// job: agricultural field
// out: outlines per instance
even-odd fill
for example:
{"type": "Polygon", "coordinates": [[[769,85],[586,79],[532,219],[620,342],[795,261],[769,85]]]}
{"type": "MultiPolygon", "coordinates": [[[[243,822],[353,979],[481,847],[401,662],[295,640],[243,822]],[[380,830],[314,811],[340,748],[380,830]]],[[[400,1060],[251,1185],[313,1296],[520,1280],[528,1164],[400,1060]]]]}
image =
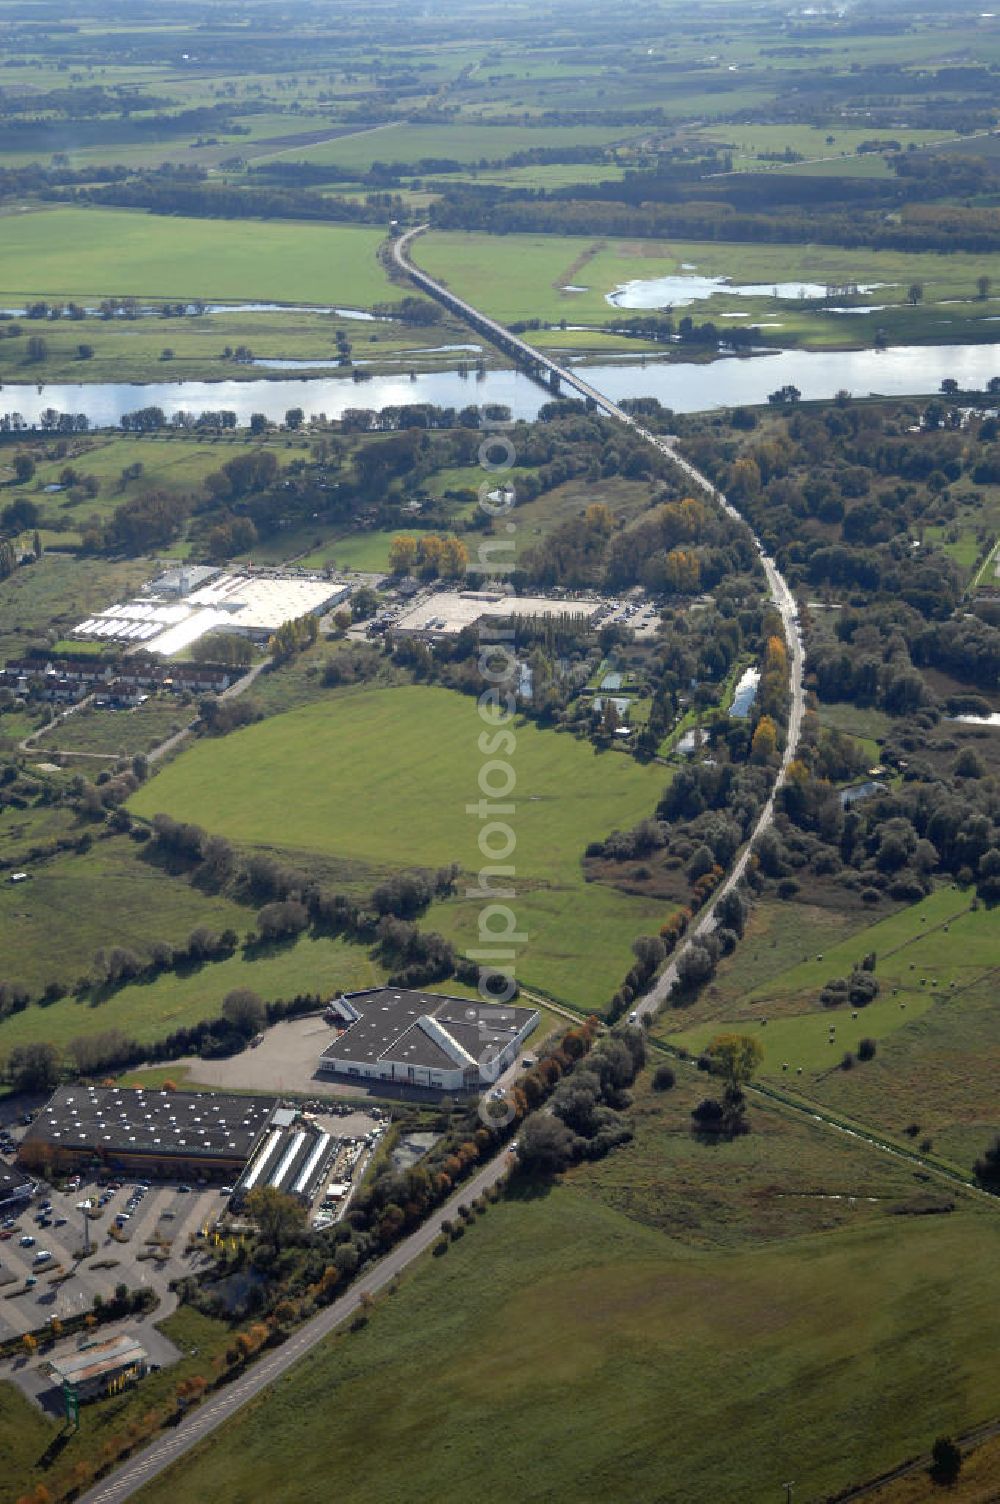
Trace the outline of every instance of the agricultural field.
{"type": "MultiPolygon", "coordinates": [[[[976,278],[992,271],[991,258],[959,253],[949,255],[858,250],[819,245],[764,245],[513,235],[503,237],[435,231],[420,238],[415,248],[415,260],[462,296],[473,298],[490,314],[506,322],[535,317],[553,321],[610,323],[617,312],[606,296],[630,281],[653,279],[696,269],[700,276],[728,276],[739,282],[762,285],[797,282],[885,284],[866,301],[890,306],[877,322],[895,319],[899,338],[918,338],[936,304],[956,298],[970,306],[949,312],[948,339],[960,337],[957,318],[975,322],[996,313],[991,300],[976,300],[976,278]],[[923,304],[914,310],[906,302],[907,287],[917,280],[924,286],[923,304]],[[566,286],[583,286],[584,292],[563,292],[566,286]]],[[[725,312],[780,321],[783,342],[819,329],[820,343],[846,345],[870,340],[863,327],[869,320],[817,314],[793,301],[716,294],[685,309],[700,318],[718,318],[725,312]]],[[[618,317],[637,316],[642,310],[624,309],[618,317]]],[[[993,339],[992,325],[981,331],[993,339]]]]}
{"type": "Polygon", "coordinates": [[[990,1084],[1000,1066],[1000,1032],[988,1001],[994,994],[997,969],[997,915],[986,907],[970,907],[971,895],[946,885],[921,902],[860,929],[857,920],[793,903],[768,902],[754,910],[744,941],[689,1013],[669,1011],[656,1024],[656,1037],[696,1054],[719,1030],[749,1028],[763,1048],[762,1078],[897,1137],[913,1122],[932,1143],[937,1156],[967,1172],[1000,1124],[991,1106],[990,1084]],[[870,951],[875,953],[879,996],[865,1008],[822,1007],[818,994],[831,979],[848,975],[870,951]],[[865,1038],[877,1041],[876,1058],[843,1070],[842,1058],[865,1038]]]}
{"type": "Polygon", "coordinates": [[[219,220],[155,216],[126,209],[55,207],[4,219],[3,300],[15,301],[39,297],[51,300],[134,296],[164,299],[231,299],[312,303],[363,308],[391,297],[391,289],[375,256],[383,232],[369,226],[283,222],[255,223],[251,231],[243,224],[219,220]]]}
{"type": "Polygon", "coordinates": [[[464,163],[490,162],[538,146],[553,147],[609,144],[636,133],[620,127],[547,127],[542,134],[537,128],[516,126],[479,126],[464,121],[460,127],[398,124],[339,138],[295,151],[295,160],[342,166],[348,175],[367,172],[373,161],[415,163],[424,158],[448,158],[464,163]]]}
{"type": "MultiPolygon", "coordinates": [[[[473,701],[437,688],[404,687],[329,697],[212,743],[193,746],[133,797],[132,812],[147,818],[160,809],[246,844],[333,855],[368,867],[373,875],[402,867],[459,862],[470,875],[480,867],[476,825],[464,808],[477,797],[479,719],[473,701]],[[296,801],[261,798],[260,790],[295,787],[296,801]]],[[[525,725],[516,732],[518,915],[528,937],[523,953],[523,980],[584,1009],[602,1006],[629,965],[629,943],[637,932],[655,928],[666,918],[662,907],[583,880],[581,861],[586,841],[629,826],[652,811],[664,779],[663,771],[611,752],[602,756],[573,738],[525,725]],[[588,963],[577,962],[585,939],[588,963]]],[[[475,939],[476,908],[455,900],[432,909],[428,922],[467,944],[475,939]]]]}
{"type": "Polygon", "coordinates": [[[606,1161],[570,1172],[552,1189],[527,1187],[488,1209],[441,1259],[425,1259],[395,1294],[379,1303],[364,1329],[329,1340],[190,1459],[142,1492],[144,1504],[209,1497],[236,1504],[250,1487],[279,1492],[293,1456],[299,1493],[331,1489],[347,1501],[364,1497],[366,1460],[378,1446],[380,1499],[412,1503],[458,1494],[473,1467],[483,1499],[652,1498],[683,1504],[694,1498],[768,1500],[793,1475],[803,1498],[818,1499],[924,1448],[937,1433],[992,1413],[1000,1399],[993,1353],[998,1335],[989,1266],[1000,1251],[1000,1225],[990,1211],[961,1199],[950,1217],[893,1216],[917,1189],[907,1168],[837,1139],[831,1149],[820,1128],[755,1107],[751,1137],[715,1148],[694,1143],[685,1124],[694,1092],[682,1084],[658,1101],[639,1088],[637,1138],[606,1161]],[[335,1388],[339,1396],[336,1440],[317,1445],[306,1396],[335,1388]],[[941,1270],[957,1266],[966,1272],[942,1299],[941,1270]],[[431,1426],[438,1441],[432,1455],[412,1443],[431,1426]],[[494,1446],[498,1430],[521,1438],[516,1452],[494,1446]],[[404,1376],[417,1364],[425,1380],[415,1388],[404,1376]],[[719,1436],[736,1434],[740,1446],[719,1446],[719,1436]],[[534,1463],[545,1453],[544,1479],[534,1463]]]}
{"type": "MultiPolygon", "coordinates": [[[[0,1023],[0,1051],[44,1039],[62,1049],[75,1037],[117,1030],[142,1044],[155,1044],[173,1031],[219,1016],[225,995],[236,988],[250,988],[266,1001],[287,1000],[305,992],[326,996],[378,985],[386,976],[364,948],[337,937],[305,935],[294,941],[239,951],[228,959],[163,974],[148,982],[137,982],[114,989],[96,988],[79,998],[71,996],[44,1006],[33,1005],[0,1023]]],[[[219,907],[230,911],[230,922],[241,931],[251,926],[254,913],[223,901],[219,906],[200,902],[190,924],[220,927],[219,907]]],[[[95,927],[107,944],[120,944],[130,935],[141,952],[144,942],[153,939],[148,911],[141,929],[139,915],[126,911],[125,921],[110,934],[95,927]]],[[[165,926],[171,911],[165,904],[155,920],[165,926]]],[[[150,899],[149,885],[140,890],[150,899]]],[[[186,931],[176,937],[185,940],[186,931]]]]}

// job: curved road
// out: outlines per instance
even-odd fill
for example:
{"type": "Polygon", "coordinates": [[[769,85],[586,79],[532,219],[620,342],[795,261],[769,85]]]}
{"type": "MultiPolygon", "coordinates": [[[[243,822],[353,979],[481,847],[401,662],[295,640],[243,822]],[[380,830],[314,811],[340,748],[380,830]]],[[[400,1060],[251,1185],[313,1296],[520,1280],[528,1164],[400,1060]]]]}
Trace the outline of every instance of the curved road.
{"type": "MultiPolygon", "coordinates": [[[[759,538],[753,535],[774,603],[780,614],[789,653],[790,701],[784,751],[772,791],[732,869],[655,983],[633,1009],[637,1017],[654,1014],[669,997],[678,980],[678,961],[696,937],[707,934],[716,927],[715,909],[719,901],[742,880],[754,845],[773,821],[776,794],[784,782],[799,739],[804,708],[804,651],[796,604],[791,591],[773,560],[767,555],[759,538]]],[[[415,266],[409,256],[412,241],[428,227],[422,224],[392,242],[392,257],[398,270],[504,350],[535,368],[541,368],[596,406],[606,416],[628,428],[666,455],[700,491],[706,494],[734,520],[749,526],[741,514],[699,469],[679,454],[671,441],[648,430],[574,371],[562,366],[490,318],[415,266]]]]}
{"type": "Polygon", "coordinates": [[[440,1236],[443,1220],[454,1216],[459,1203],[470,1202],[499,1181],[509,1168],[510,1150],[506,1148],[456,1191],[431,1217],[350,1286],[344,1295],[299,1327],[281,1346],[266,1353],[237,1378],[224,1386],[190,1412],[175,1429],[167,1429],[107,1477],[79,1496],[81,1504],[120,1504],[173,1464],[284,1374],[309,1351],[358,1310],[365,1295],[375,1295],[440,1236]]]}
{"type": "MultiPolygon", "coordinates": [[[[302,1357],[359,1309],[363,1296],[375,1294],[432,1245],[441,1232],[441,1224],[462,1201],[470,1201],[501,1179],[509,1165],[509,1150],[504,1150],[464,1185],[436,1213],[351,1286],[346,1293],[295,1331],[287,1341],[197,1407],[176,1429],[161,1434],[108,1477],[81,1495],[81,1504],[120,1504],[183,1456],[290,1369],[302,1357]]],[[[637,1015],[653,1014],[668,997],[677,980],[677,961],[694,938],[715,928],[714,905],[743,878],[753,844],[773,820],[775,796],[784,780],[799,736],[803,711],[802,679],[804,656],[794,599],[783,577],[755,537],[771,593],[782,619],[789,650],[791,697],[785,749],[774,787],[730,873],[652,989],[636,1006],[637,1015]]],[[[631,429],[663,453],[736,521],[746,522],[721,492],[667,440],[650,432],[577,374],[562,367],[459,298],[412,265],[407,256],[411,240],[426,227],[418,227],[393,242],[392,254],[398,268],[424,289],[510,353],[519,354],[526,363],[546,369],[612,419],[631,429]]]]}

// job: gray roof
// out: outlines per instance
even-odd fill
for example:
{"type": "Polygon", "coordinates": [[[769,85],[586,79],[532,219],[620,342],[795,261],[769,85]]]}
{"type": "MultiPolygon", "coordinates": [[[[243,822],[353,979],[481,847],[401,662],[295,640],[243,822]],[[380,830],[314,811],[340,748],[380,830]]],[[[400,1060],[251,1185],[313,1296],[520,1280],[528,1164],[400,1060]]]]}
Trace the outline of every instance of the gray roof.
{"type": "Polygon", "coordinates": [[[38,1143],[73,1149],[95,1149],[159,1155],[248,1157],[277,1105],[274,1098],[111,1087],[60,1086],[39,1113],[23,1140],[24,1148],[38,1143]]]}
{"type": "Polygon", "coordinates": [[[322,1052],[321,1060],[374,1064],[381,1060],[436,1070],[453,1070],[462,1065],[473,1066],[488,1049],[493,1052],[507,1044],[530,1022],[536,1010],[505,1004],[487,1004],[482,1001],[388,987],[347,995],[348,1000],[361,1016],[322,1052]]]}
{"type": "Polygon", "coordinates": [[[22,1172],[19,1168],[0,1159],[0,1205],[16,1196],[26,1194],[30,1189],[33,1183],[32,1178],[22,1172]]]}

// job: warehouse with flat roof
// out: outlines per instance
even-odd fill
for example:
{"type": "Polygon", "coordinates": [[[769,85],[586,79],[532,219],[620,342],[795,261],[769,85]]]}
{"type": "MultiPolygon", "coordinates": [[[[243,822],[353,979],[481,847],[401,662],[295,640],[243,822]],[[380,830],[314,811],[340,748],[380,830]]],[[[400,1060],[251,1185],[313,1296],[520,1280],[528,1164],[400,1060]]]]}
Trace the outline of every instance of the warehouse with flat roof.
{"type": "Polygon", "coordinates": [[[17,1164],[45,1174],[72,1168],[107,1169],[143,1176],[231,1180],[240,1175],[276,1112],[276,1098],[131,1088],[69,1085],[58,1088],[33,1121],[18,1148],[17,1164]]]}
{"type": "Polygon", "coordinates": [[[342,1030],[321,1054],[318,1069],[348,1077],[373,1079],[449,1091],[476,1090],[493,1081],[513,1062],[521,1045],[537,1025],[541,1015],[534,1009],[388,987],[344,995],[330,1004],[327,1017],[342,1030]]]}

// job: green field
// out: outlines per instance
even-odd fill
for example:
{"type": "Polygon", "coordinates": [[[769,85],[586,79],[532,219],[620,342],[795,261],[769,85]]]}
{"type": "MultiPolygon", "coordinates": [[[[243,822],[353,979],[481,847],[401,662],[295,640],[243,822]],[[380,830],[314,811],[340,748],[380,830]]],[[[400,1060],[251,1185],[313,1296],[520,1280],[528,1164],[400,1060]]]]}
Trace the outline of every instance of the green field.
{"type": "MultiPolygon", "coordinates": [[[[616,312],[605,296],[623,283],[678,273],[686,263],[703,275],[728,276],[745,283],[848,282],[893,284],[873,295],[871,302],[900,304],[899,318],[917,330],[925,321],[927,307],[945,298],[975,299],[977,276],[992,272],[991,257],[964,254],[904,253],[844,249],[820,245],[765,245],[534,235],[492,236],[435,231],[420,238],[415,247],[416,262],[495,317],[507,322],[530,317],[608,322],[616,312]],[[905,303],[906,287],[917,279],[925,288],[923,307],[912,311],[905,303]],[[585,286],[586,293],[567,293],[559,290],[566,285],[585,286]]],[[[791,333],[797,315],[794,303],[720,295],[692,306],[700,317],[716,316],[726,309],[785,322],[791,333]]],[[[865,337],[863,330],[842,327],[865,319],[823,318],[827,342],[846,344],[865,337]]],[[[638,315],[643,310],[622,310],[623,316],[638,315]]]]}
{"type": "MultiPolygon", "coordinates": [[[[350,369],[338,367],[334,332],[349,326],[347,319],[319,311],[298,312],[280,311],[107,320],[92,316],[82,321],[48,321],[44,327],[45,359],[39,362],[28,359],[26,342],[38,329],[30,320],[21,324],[22,336],[0,341],[0,379],[5,383],[107,381],[261,380],[273,368],[225,358],[224,350],[246,346],[257,361],[294,359],[314,362],[318,372],[350,379],[350,369]],[[78,353],[81,342],[93,351],[85,361],[78,353]]],[[[383,320],[361,325],[356,321],[351,329],[352,359],[364,362],[364,369],[396,371],[402,358],[424,367],[455,359],[451,351],[435,352],[435,341],[448,342],[448,330],[416,332],[383,320]]],[[[383,299],[392,292],[383,288],[383,299]]]]}
{"type": "Polygon", "coordinates": [[[688,1015],[669,1010],[656,1024],[656,1036],[696,1053],[721,1029],[750,1029],[764,1049],[762,1077],[898,1137],[911,1122],[933,1137],[936,1152],[966,1172],[1000,1126],[991,1084],[1000,1068],[1000,1026],[990,1000],[994,996],[1000,947],[1000,914],[994,909],[970,908],[970,895],[945,886],[925,900],[861,929],[854,920],[797,904],[763,903],[754,911],[744,941],[688,1015]],[[880,994],[867,1008],[822,1008],[818,991],[832,978],[846,976],[868,951],[875,951],[880,994]],[[842,1056],[867,1037],[878,1041],[877,1058],[846,1072],[839,1068],[842,1056]]]}
{"type": "MultiPolygon", "coordinates": [[[[63,1046],[75,1037],[117,1029],[144,1044],[157,1042],[173,1031],[219,1015],[224,995],[236,988],[250,988],[267,1001],[292,998],[300,993],[313,992],[326,996],[379,984],[386,974],[370,958],[365,948],[338,938],[306,934],[295,942],[274,946],[248,957],[241,950],[229,959],[163,974],[151,982],[137,982],[105,994],[87,994],[81,999],[69,997],[51,1005],[30,1007],[0,1023],[0,1051],[41,1039],[63,1046]]],[[[208,907],[196,916],[195,923],[212,924],[208,907]]],[[[246,928],[250,915],[243,909],[234,918],[246,928]]],[[[116,930],[108,943],[123,943],[126,932],[116,930]]],[[[141,933],[135,940],[141,951],[141,933]]]]}
{"type": "Polygon", "coordinates": [[[1000,1250],[1000,1223],[991,1209],[964,1204],[949,1217],[893,1217],[887,1213],[917,1189],[908,1170],[816,1129],[756,1107],[751,1137],[716,1148],[694,1143],[685,1126],[694,1091],[679,1088],[655,1105],[640,1091],[636,1141],[607,1160],[571,1173],[564,1185],[494,1205],[442,1259],[425,1259],[392,1297],[383,1298],[365,1329],[327,1341],[188,1460],[140,1493],[145,1504],[211,1499],[239,1504],[251,1497],[359,1500],[371,1497],[370,1457],[378,1455],[378,1498],[388,1504],[460,1498],[474,1472],[477,1496],[487,1501],[651,1500],[682,1504],[698,1499],[768,1504],[793,1477],[798,1498],[817,1500],[924,1448],[935,1434],[993,1415],[1000,1404],[993,1266],[1000,1250]],[[335,1394],[337,1424],[328,1441],[316,1432],[315,1395],[335,1394]],[[497,1446],[497,1436],[517,1437],[517,1446],[497,1446]]]}
{"type": "Polygon", "coordinates": [[[463,122],[460,126],[414,125],[403,123],[367,131],[282,153],[299,161],[336,164],[351,172],[365,173],[374,161],[414,163],[423,158],[447,158],[464,163],[498,160],[516,152],[537,147],[599,145],[635,136],[635,128],[607,127],[546,126],[544,130],[528,126],[480,126],[463,122]]]}
{"type": "MultiPolygon", "coordinates": [[[[477,737],[483,728],[474,701],[440,689],[405,687],[331,697],[213,742],[193,746],[134,796],[133,812],[148,817],[162,809],[245,843],[324,853],[365,865],[373,872],[456,861],[471,875],[483,864],[477,848],[477,824],[464,809],[479,798],[477,737]],[[294,788],[291,800],[279,791],[294,788]]],[[[528,724],[517,728],[515,854],[518,919],[528,937],[523,953],[522,979],[583,1007],[602,1006],[628,967],[628,946],[635,933],[657,927],[664,917],[663,907],[583,880],[581,860],[586,841],[630,825],[651,812],[663,782],[663,771],[614,753],[597,755],[590,746],[528,724]]],[[[432,922],[459,938],[472,941],[476,910],[456,900],[432,911],[432,922]]]]}
{"type": "MultiPolygon", "coordinates": [[[[0,886],[0,952],[4,957],[4,974],[37,988],[55,978],[69,984],[89,968],[95,950],[121,944],[143,950],[143,941],[165,940],[179,945],[197,925],[245,930],[248,912],[222,897],[207,895],[140,858],[128,837],[97,841],[85,855],[69,854],[31,869],[31,882],[0,886]]],[[[17,1028],[26,1014],[0,1024],[0,1040],[8,1028],[17,1028]]],[[[51,1022],[60,1004],[38,1012],[51,1022]]]]}
{"type": "MultiPolygon", "coordinates": [[[[58,207],[2,219],[4,251],[1,294],[5,297],[88,298],[110,296],[297,301],[365,307],[389,297],[391,291],[375,255],[383,232],[367,226],[256,222],[249,225],[235,222],[154,215],[126,210],[58,207]]],[[[162,330],[162,343],[170,343],[169,332],[162,330]]]]}

